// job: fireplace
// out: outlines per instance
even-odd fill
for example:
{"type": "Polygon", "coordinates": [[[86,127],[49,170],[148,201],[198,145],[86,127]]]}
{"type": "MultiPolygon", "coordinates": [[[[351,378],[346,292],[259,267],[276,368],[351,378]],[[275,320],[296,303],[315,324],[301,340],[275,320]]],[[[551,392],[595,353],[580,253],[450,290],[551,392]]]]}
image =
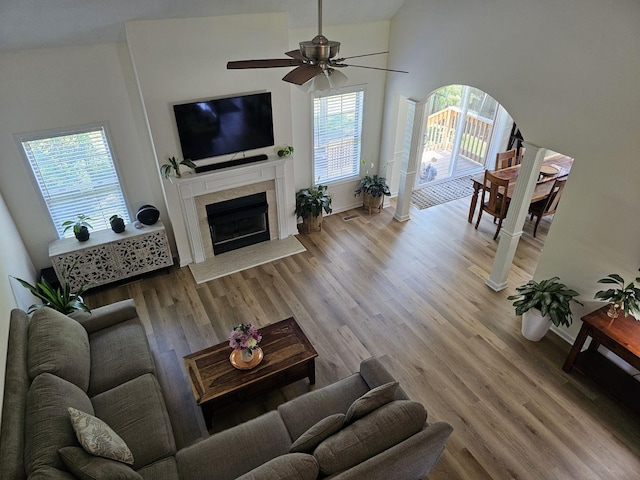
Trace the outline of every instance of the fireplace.
{"type": "Polygon", "coordinates": [[[206,205],[206,211],[213,248],[214,256],[219,254],[265,241],[270,240],[267,194],[264,192],[254,194],[206,205]]]}

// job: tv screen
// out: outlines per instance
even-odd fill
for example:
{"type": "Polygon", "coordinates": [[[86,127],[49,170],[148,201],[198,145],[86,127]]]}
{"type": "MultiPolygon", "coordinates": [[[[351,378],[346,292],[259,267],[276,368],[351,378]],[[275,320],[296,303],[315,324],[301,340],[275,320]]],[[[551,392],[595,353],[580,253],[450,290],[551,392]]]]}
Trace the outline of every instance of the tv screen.
{"type": "Polygon", "coordinates": [[[266,147],[274,145],[271,92],[261,93],[202,101],[177,105],[173,106],[183,157],[186,159],[195,160],[266,147]]]}

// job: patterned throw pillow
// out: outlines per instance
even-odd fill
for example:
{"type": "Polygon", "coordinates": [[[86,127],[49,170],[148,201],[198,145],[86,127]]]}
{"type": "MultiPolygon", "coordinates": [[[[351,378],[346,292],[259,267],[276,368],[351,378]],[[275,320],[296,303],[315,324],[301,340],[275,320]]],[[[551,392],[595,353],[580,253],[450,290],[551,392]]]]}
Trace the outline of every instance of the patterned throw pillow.
{"type": "Polygon", "coordinates": [[[90,454],[122,462],[130,465],[134,464],[133,456],[130,450],[124,441],[102,420],[71,407],[68,410],[75,433],[82,447],[90,454]]]}

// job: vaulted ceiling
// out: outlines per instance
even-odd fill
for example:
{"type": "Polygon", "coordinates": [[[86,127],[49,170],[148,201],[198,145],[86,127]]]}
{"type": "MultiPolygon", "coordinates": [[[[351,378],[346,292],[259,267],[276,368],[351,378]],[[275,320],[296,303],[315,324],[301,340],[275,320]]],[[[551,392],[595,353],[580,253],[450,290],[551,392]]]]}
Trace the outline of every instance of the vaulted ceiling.
{"type": "MultiPolygon", "coordinates": [[[[101,0],[90,0],[79,2],[75,0],[28,0],[12,1],[6,0],[0,3],[0,50],[7,50],[106,43],[124,41],[124,21],[133,20],[201,17],[255,13],[288,12],[290,28],[305,28],[317,25],[317,0],[101,0]]],[[[405,0],[323,0],[323,25],[332,25],[390,20],[396,13],[405,0]]]]}

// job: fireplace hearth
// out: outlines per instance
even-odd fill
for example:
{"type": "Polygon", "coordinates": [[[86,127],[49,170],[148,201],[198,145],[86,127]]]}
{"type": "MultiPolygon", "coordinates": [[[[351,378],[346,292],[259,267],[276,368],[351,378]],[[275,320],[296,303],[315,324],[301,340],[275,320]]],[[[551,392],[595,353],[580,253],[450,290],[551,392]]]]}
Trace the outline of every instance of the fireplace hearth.
{"type": "Polygon", "coordinates": [[[213,246],[214,256],[223,253],[265,241],[270,241],[267,195],[265,191],[254,194],[215,203],[206,206],[207,219],[213,246]]]}

